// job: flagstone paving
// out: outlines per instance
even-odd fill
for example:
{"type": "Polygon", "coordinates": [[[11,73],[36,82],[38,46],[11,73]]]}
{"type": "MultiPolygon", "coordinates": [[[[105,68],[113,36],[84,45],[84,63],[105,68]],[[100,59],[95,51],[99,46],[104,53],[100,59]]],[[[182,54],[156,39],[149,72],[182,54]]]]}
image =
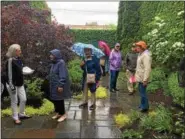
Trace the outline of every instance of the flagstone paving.
{"type": "MultiPolygon", "coordinates": [[[[2,138],[25,138],[23,139],[30,138],[69,138],[120,138],[121,133],[114,123],[113,116],[118,113],[122,111],[128,113],[132,109],[137,109],[139,101],[138,93],[132,96],[129,96],[126,90],[124,81],[121,81],[118,86],[120,90],[119,92],[110,94],[107,99],[98,99],[96,103],[97,106],[95,111],[90,111],[88,108],[84,109],[79,109],[79,104],[83,101],[72,99],[65,102],[66,109],[68,110],[68,117],[66,121],[59,123],[55,120],[51,119],[52,115],[46,116],[34,116],[30,119],[24,120],[22,125],[15,125],[10,117],[6,117],[1,119],[2,133],[1,131],[2,138]]],[[[102,85],[106,87],[108,83],[108,77],[104,77],[101,82],[102,85]]]]}

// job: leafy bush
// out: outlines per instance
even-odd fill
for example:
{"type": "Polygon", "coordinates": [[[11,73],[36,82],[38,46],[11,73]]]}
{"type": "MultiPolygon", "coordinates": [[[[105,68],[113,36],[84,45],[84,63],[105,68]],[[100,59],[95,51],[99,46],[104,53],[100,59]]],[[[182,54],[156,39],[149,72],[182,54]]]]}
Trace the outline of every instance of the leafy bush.
{"type": "Polygon", "coordinates": [[[49,51],[55,48],[60,49],[64,60],[68,62],[73,58],[74,54],[68,48],[73,42],[73,37],[68,28],[63,25],[61,25],[54,21],[51,24],[47,17],[51,15],[49,10],[42,10],[36,9],[24,4],[20,4],[19,7],[13,4],[11,5],[1,7],[2,12],[1,13],[1,26],[2,40],[1,45],[2,47],[1,52],[2,66],[4,67],[6,59],[6,54],[8,47],[12,44],[16,43],[21,45],[22,52],[24,57],[24,63],[33,69],[36,69],[38,76],[41,76],[40,73],[45,72],[44,67],[38,63],[41,61],[48,59],[49,51]]]}
{"type": "MultiPolygon", "coordinates": [[[[42,106],[40,108],[36,108],[36,109],[32,107],[26,107],[25,111],[27,114],[32,116],[33,115],[48,115],[53,112],[54,108],[53,103],[49,101],[46,99],[44,99],[43,102],[44,102],[42,106]]],[[[8,108],[6,109],[1,111],[1,115],[2,117],[9,116],[12,114],[11,109],[12,108],[8,108]]]]}
{"type": "MultiPolygon", "coordinates": [[[[97,88],[96,93],[96,98],[99,99],[107,98],[108,97],[107,90],[106,88],[100,86],[100,87],[97,88]]],[[[84,94],[80,94],[76,96],[73,96],[73,98],[78,99],[82,99],[83,95],[84,94]]],[[[92,96],[91,95],[90,91],[88,91],[88,97],[92,96]]]]}
{"type": "Polygon", "coordinates": [[[94,46],[98,47],[98,41],[103,40],[111,47],[113,47],[115,44],[116,39],[115,41],[116,30],[86,30],[76,29],[72,29],[71,31],[73,34],[75,38],[75,42],[80,42],[93,44],[94,46]]]}
{"type": "Polygon", "coordinates": [[[128,115],[121,113],[120,113],[116,115],[115,114],[114,119],[115,121],[118,126],[122,127],[131,123],[131,120],[128,115]]]}
{"type": "Polygon", "coordinates": [[[41,90],[41,85],[43,81],[42,79],[38,78],[34,78],[31,80],[25,80],[25,85],[26,83],[27,89],[26,89],[28,100],[29,98],[36,99],[42,99],[43,92],[41,90]]]}
{"type": "Polygon", "coordinates": [[[184,89],[179,87],[177,76],[177,73],[173,73],[169,76],[168,81],[168,85],[170,92],[173,97],[173,101],[178,104],[180,104],[183,108],[184,106],[184,89]]]}
{"type": "Polygon", "coordinates": [[[171,131],[172,129],[172,115],[169,110],[164,107],[161,105],[159,105],[154,112],[150,112],[149,115],[147,115],[141,118],[140,125],[145,129],[150,129],[148,130],[152,129],[159,132],[166,131],[171,131]]]}
{"type": "Polygon", "coordinates": [[[130,138],[137,139],[142,139],[143,137],[143,133],[145,132],[141,131],[135,131],[132,129],[128,130],[127,128],[122,134],[122,138],[125,139],[132,139],[130,138]]]}
{"type": "Polygon", "coordinates": [[[152,70],[152,71],[150,75],[150,79],[151,83],[149,84],[147,88],[147,92],[154,93],[156,93],[154,92],[158,89],[160,89],[164,88],[167,93],[166,89],[167,90],[165,87],[167,86],[166,84],[166,80],[167,80],[166,76],[168,73],[165,68],[162,68],[158,67],[153,69],[152,70]]]}
{"type": "Polygon", "coordinates": [[[173,128],[173,132],[178,135],[179,135],[183,138],[185,138],[185,133],[184,129],[185,129],[184,121],[185,117],[184,116],[184,112],[180,112],[174,115],[175,116],[177,120],[175,120],[175,124],[173,128]]]}
{"type": "Polygon", "coordinates": [[[82,74],[83,72],[80,67],[81,60],[77,58],[73,60],[68,63],[69,75],[72,82],[73,83],[80,83],[82,79],[82,74]]]}
{"type": "Polygon", "coordinates": [[[139,111],[131,110],[130,114],[129,115],[129,116],[132,122],[133,121],[134,121],[140,118],[141,118],[142,115],[139,111]]]}
{"type": "Polygon", "coordinates": [[[184,36],[184,1],[162,1],[145,1],[139,2],[121,1],[119,7],[118,16],[118,20],[117,37],[121,44],[124,48],[124,52],[127,52],[128,48],[128,45],[134,43],[135,41],[142,40],[146,41],[152,52],[153,56],[153,61],[158,65],[164,65],[170,68],[175,69],[179,60],[180,60],[184,53],[184,42],[183,44],[184,36]]]}

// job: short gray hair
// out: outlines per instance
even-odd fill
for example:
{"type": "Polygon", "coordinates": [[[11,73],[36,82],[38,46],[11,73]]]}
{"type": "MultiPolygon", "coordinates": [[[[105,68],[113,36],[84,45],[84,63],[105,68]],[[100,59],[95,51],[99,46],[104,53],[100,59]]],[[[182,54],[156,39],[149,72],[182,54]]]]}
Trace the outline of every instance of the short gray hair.
{"type": "Polygon", "coordinates": [[[21,48],[22,47],[18,44],[13,44],[8,48],[8,52],[6,54],[7,57],[10,58],[17,56],[16,55],[16,50],[21,48]]]}

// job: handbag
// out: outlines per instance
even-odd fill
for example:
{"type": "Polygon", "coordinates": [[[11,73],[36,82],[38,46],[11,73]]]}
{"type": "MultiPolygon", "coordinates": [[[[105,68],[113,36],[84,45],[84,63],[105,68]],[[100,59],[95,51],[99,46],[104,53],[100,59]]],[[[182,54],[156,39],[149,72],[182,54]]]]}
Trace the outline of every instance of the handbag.
{"type": "Polygon", "coordinates": [[[105,59],[100,59],[100,64],[101,66],[105,66],[105,59]]]}
{"type": "Polygon", "coordinates": [[[87,84],[92,84],[97,82],[95,80],[96,74],[90,73],[87,72],[87,66],[86,69],[86,75],[87,73],[86,80],[87,84]]]}

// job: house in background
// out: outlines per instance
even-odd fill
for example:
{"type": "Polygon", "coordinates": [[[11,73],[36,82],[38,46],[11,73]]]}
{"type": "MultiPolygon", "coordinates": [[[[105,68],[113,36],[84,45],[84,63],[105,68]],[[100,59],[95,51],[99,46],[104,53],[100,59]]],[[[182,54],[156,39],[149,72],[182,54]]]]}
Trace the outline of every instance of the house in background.
{"type": "Polygon", "coordinates": [[[111,29],[110,25],[98,25],[97,22],[89,22],[91,23],[87,23],[84,25],[65,25],[65,26],[70,28],[71,29],[88,29],[86,30],[91,29],[95,29],[106,30],[110,30],[111,29]]]}

